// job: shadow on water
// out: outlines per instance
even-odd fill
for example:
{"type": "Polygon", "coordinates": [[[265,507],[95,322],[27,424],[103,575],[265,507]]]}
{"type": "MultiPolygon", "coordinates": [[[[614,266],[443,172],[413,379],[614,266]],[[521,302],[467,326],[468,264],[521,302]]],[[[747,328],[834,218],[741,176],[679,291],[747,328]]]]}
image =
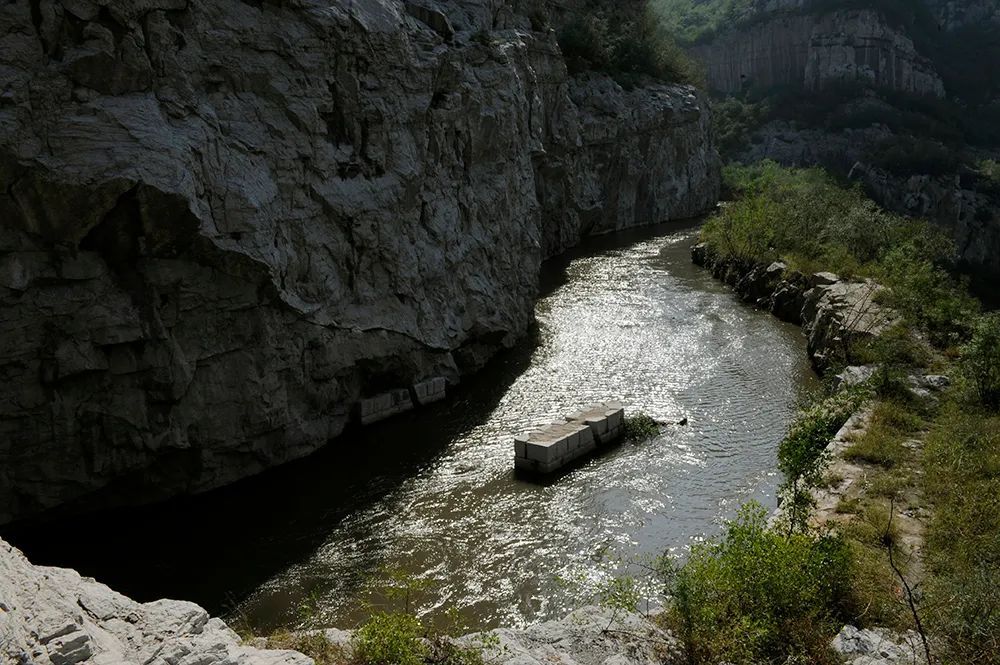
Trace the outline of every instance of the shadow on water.
{"type": "MultiPolygon", "coordinates": [[[[514,348],[500,354],[480,372],[465,381],[446,401],[363,429],[350,431],[313,455],[221,489],[197,496],[176,499],[156,505],[114,510],[81,517],[8,527],[0,535],[26,552],[35,564],[72,567],[142,602],[168,596],[198,602],[214,614],[226,613],[273,575],[310,555],[345,517],[381,501],[397,487],[431,463],[457,438],[487,418],[514,381],[529,367],[538,344],[537,326],[514,348]]],[[[693,222],[660,225],[589,239],[580,246],[546,262],[541,275],[540,297],[546,297],[568,281],[567,268],[574,258],[609,253],[650,237],[693,227],[693,222]]]]}

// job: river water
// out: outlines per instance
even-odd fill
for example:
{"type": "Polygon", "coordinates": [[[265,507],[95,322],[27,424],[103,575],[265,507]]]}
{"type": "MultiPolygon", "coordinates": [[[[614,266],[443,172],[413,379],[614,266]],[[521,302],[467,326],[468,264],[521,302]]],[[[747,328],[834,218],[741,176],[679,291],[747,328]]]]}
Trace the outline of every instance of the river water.
{"type": "Polygon", "coordinates": [[[596,239],[546,267],[533,338],[498,359],[445,402],[366,429],[312,457],[206,496],[13,536],[37,562],[70,565],[144,601],[165,595],[199,601],[215,612],[243,615],[260,630],[296,624],[307,606],[314,624],[350,627],[388,601],[380,591],[387,571],[399,571],[426,584],[412,604],[429,621],[441,620],[447,608],[456,608],[472,628],[514,625],[557,616],[591,600],[594,584],[616,569],[618,560],[670,552],[681,555],[691,542],[717,532],[721,521],[749,498],[774,505],[776,447],[801,395],[816,387],[799,330],[746,306],[689,260],[696,231],[674,225],[596,239]],[[660,419],[688,418],[688,426],[669,426],[654,440],[625,444],[542,484],[514,474],[512,437],[596,401],[615,400],[660,419]]]}

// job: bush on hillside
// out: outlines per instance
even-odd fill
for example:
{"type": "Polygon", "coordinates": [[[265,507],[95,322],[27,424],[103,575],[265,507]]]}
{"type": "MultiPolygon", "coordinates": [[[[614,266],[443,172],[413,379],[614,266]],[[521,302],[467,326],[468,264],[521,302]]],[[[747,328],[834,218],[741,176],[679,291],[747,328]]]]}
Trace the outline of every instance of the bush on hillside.
{"type": "Polygon", "coordinates": [[[686,563],[667,577],[670,602],[664,619],[682,640],[690,663],[829,662],[828,639],[842,625],[841,610],[847,604],[849,559],[846,545],[839,537],[779,533],[767,527],[767,513],[763,507],[753,502],[744,506],[721,538],[694,546],[686,563]]]}
{"type": "Polygon", "coordinates": [[[924,221],[908,219],[882,210],[857,187],[844,187],[820,169],[789,169],[767,161],[751,166],[730,166],[724,170],[724,179],[736,198],[705,224],[701,237],[724,256],[745,264],[785,260],[790,267],[807,273],[825,269],[850,278],[873,278],[888,289],[879,298],[905,316],[914,329],[926,334],[932,343],[943,349],[963,343],[971,334],[969,323],[978,312],[978,304],[967,292],[964,285],[947,271],[955,255],[954,243],[940,229],[924,221]]]}
{"type": "Polygon", "coordinates": [[[631,11],[627,5],[611,5],[608,11],[600,9],[579,13],[563,26],[558,35],[558,42],[572,74],[590,70],[609,74],[625,87],[634,87],[645,76],[662,82],[702,84],[702,79],[695,66],[643,2],[631,11]]]}
{"type": "Polygon", "coordinates": [[[962,349],[962,365],[966,375],[974,387],[980,402],[984,405],[995,409],[1000,407],[1000,313],[992,313],[979,318],[970,342],[962,349]]]}

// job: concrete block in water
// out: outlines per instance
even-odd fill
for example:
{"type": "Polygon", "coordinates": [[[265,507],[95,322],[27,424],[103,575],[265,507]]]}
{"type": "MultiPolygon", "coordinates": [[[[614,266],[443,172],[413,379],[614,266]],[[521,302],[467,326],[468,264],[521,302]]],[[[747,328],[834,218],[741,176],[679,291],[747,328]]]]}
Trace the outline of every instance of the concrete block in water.
{"type": "Polygon", "coordinates": [[[360,401],[358,408],[361,424],[370,424],[409,410],[413,408],[413,403],[408,389],[397,389],[360,401]]]}
{"type": "Polygon", "coordinates": [[[620,437],[624,422],[624,410],[621,404],[612,402],[592,405],[584,410],[567,416],[564,422],[558,422],[522,437],[515,437],[515,467],[542,473],[550,473],[591,452],[600,444],[606,444],[620,437]]]}
{"type": "Polygon", "coordinates": [[[446,395],[446,379],[443,377],[435,377],[413,385],[413,395],[418,405],[427,405],[444,399],[446,395]]]}

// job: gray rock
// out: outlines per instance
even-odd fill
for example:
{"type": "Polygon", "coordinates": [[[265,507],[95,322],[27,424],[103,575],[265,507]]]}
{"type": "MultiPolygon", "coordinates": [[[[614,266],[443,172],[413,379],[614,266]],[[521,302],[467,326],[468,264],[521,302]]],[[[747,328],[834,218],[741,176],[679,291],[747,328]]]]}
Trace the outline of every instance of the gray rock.
{"type": "Polygon", "coordinates": [[[855,9],[815,12],[803,11],[803,0],[773,0],[768,3],[757,3],[750,11],[755,15],[736,30],[722,33],[712,40],[692,48],[693,54],[705,64],[710,88],[727,93],[738,93],[750,86],[766,88],[782,85],[796,85],[816,90],[832,82],[857,82],[874,84],[888,89],[943,97],[944,86],[932,63],[918,52],[911,38],[897,27],[890,25],[881,13],[872,9],[855,9]],[[789,14],[788,9],[800,10],[789,14]]]}
{"type": "Polygon", "coordinates": [[[220,620],[210,618],[204,610],[193,603],[165,600],[142,604],[127,598],[90,578],[84,578],[72,570],[34,566],[16,549],[0,539],[0,663],[32,662],[36,665],[109,665],[113,664],[174,665],[182,663],[205,665],[312,665],[312,659],[293,651],[262,650],[242,645],[238,636],[220,620]]]}
{"type": "Polygon", "coordinates": [[[913,665],[927,662],[918,636],[913,630],[901,635],[883,629],[866,629],[862,630],[847,624],[833,640],[831,646],[841,657],[844,662],[850,665],[913,665]]]}
{"type": "MultiPolygon", "coordinates": [[[[483,655],[485,661],[505,665],[547,665],[552,662],[567,665],[658,665],[680,656],[680,646],[675,638],[642,615],[617,611],[602,607],[590,606],[575,611],[563,619],[534,625],[522,630],[500,629],[489,632],[498,642],[494,645],[488,645],[483,655]]],[[[457,641],[464,645],[482,645],[482,633],[461,638],[457,641]]]]}
{"type": "Polygon", "coordinates": [[[866,365],[862,366],[851,366],[847,367],[840,373],[834,376],[833,383],[834,390],[844,387],[849,387],[862,384],[869,380],[874,374],[877,368],[875,365],[866,365]]]}
{"type": "Polygon", "coordinates": [[[541,262],[590,234],[697,215],[716,204],[720,173],[704,100],[687,86],[649,85],[626,90],[605,76],[569,77],[553,32],[531,32],[528,20],[497,0],[384,0],[192,3],[181,0],[20,0],[0,5],[0,48],[4,90],[0,105],[0,383],[0,523],[65,506],[78,510],[207,490],[307,454],[341,433],[363,399],[441,376],[452,383],[522,336],[530,324],[541,262]]]}

